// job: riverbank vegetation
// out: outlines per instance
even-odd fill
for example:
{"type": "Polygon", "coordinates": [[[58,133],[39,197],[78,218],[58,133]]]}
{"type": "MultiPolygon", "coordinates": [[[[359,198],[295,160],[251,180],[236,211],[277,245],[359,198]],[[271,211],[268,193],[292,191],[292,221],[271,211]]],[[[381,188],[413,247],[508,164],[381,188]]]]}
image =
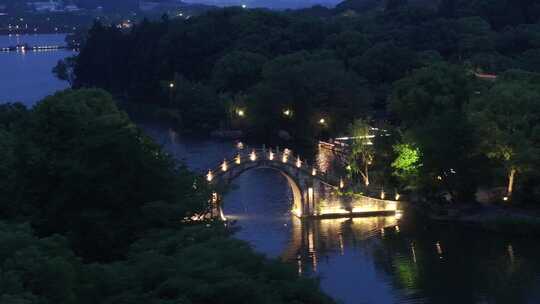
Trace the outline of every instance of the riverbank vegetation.
{"type": "Polygon", "coordinates": [[[211,194],[204,180],[174,161],[138,129],[117,106],[109,94],[101,90],[67,90],[46,98],[30,109],[18,104],[0,105],[0,271],[0,303],[278,303],[334,303],[321,293],[315,280],[298,276],[296,268],[254,253],[247,243],[229,238],[231,231],[221,222],[206,221],[196,222],[189,220],[195,214],[203,214],[208,211],[211,194]]]}
{"type": "Polygon", "coordinates": [[[359,119],[373,126],[385,127],[391,134],[391,141],[377,145],[371,165],[361,150],[351,165],[359,182],[395,188],[402,192],[414,192],[433,201],[474,202],[480,194],[500,193],[498,199],[535,203],[540,200],[538,156],[540,147],[538,83],[540,44],[538,44],[540,12],[535,1],[521,1],[517,4],[506,0],[480,1],[387,1],[383,4],[349,0],[333,9],[318,8],[283,12],[229,8],[217,10],[186,20],[165,18],[156,22],[143,21],[128,33],[96,23],[78,57],[71,65],[74,87],[99,87],[107,90],[128,104],[156,110],[160,118],[172,122],[183,132],[207,132],[218,129],[239,129],[250,135],[265,139],[285,134],[299,142],[348,134],[349,126],[359,119]]]}

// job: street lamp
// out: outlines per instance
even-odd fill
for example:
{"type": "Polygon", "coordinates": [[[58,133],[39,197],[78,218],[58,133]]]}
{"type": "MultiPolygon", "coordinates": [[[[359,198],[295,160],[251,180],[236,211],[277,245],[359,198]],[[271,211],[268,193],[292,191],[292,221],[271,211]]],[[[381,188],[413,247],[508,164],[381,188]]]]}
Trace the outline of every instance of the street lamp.
{"type": "Polygon", "coordinates": [[[175,87],[175,84],[172,82],[169,83],[169,88],[171,88],[171,89],[175,87]]]}
{"type": "Polygon", "coordinates": [[[289,118],[292,117],[293,112],[292,111],[292,110],[287,108],[283,110],[283,114],[284,116],[289,118]]]}
{"type": "Polygon", "coordinates": [[[237,109],[237,110],[236,112],[239,117],[243,118],[245,115],[245,111],[242,109],[237,109]]]}

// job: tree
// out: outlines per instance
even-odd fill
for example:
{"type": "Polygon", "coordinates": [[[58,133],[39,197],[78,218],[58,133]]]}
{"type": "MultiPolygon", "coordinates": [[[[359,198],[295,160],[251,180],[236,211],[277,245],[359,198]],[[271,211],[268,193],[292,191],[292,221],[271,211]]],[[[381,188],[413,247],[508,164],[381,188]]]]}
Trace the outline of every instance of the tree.
{"type": "Polygon", "coordinates": [[[6,160],[16,158],[7,164],[6,173],[9,178],[3,182],[17,185],[0,189],[1,197],[11,198],[9,205],[17,208],[19,217],[30,217],[33,225],[39,235],[46,236],[56,233],[65,233],[74,245],[76,253],[88,260],[110,260],[123,256],[128,246],[140,232],[155,226],[156,222],[149,212],[163,211],[170,216],[158,223],[178,223],[181,218],[206,210],[209,191],[201,185],[196,193],[190,190],[197,178],[183,167],[178,166],[133,124],[125,113],[119,110],[109,94],[100,90],[86,90],[72,91],[68,90],[49,97],[37,104],[30,114],[31,121],[24,131],[0,136],[9,143],[0,150],[6,160]],[[14,143],[25,143],[20,146],[11,144],[13,136],[17,136],[14,143]],[[8,170],[17,167],[15,173],[8,170]]]}
{"type": "Polygon", "coordinates": [[[360,174],[363,180],[365,186],[369,186],[370,182],[369,175],[369,169],[373,164],[375,157],[375,150],[373,144],[373,138],[374,136],[370,126],[365,120],[358,119],[353,122],[349,128],[349,132],[351,135],[352,141],[349,159],[349,164],[353,173],[360,174]]]}
{"type": "Polygon", "coordinates": [[[390,110],[400,121],[404,136],[422,152],[421,185],[425,190],[443,189],[451,195],[453,201],[460,202],[473,200],[476,189],[476,179],[480,163],[477,158],[475,132],[466,115],[466,107],[473,92],[475,79],[462,67],[445,64],[435,64],[435,65],[420,69],[395,84],[390,103],[390,110]]]}
{"type": "Polygon", "coordinates": [[[219,91],[226,91],[236,93],[247,89],[259,81],[263,65],[266,61],[265,57],[259,54],[248,52],[244,52],[234,51],[223,56],[215,65],[212,78],[215,86],[219,91]]]}
{"type": "Polygon", "coordinates": [[[481,139],[481,148],[487,157],[499,161],[507,172],[507,194],[510,198],[514,192],[517,175],[533,169],[540,159],[540,127],[537,123],[540,119],[540,92],[537,82],[519,79],[504,79],[499,81],[486,93],[473,99],[470,106],[469,117],[476,127],[481,139]]]}
{"type": "Polygon", "coordinates": [[[408,72],[417,67],[417,61],[416,54],[407,48],[398,46],[391,42],[386,43],[379,43],[370,48],[363,54],[352,59],[351,63],[352,69],[362,76],[369,80],[371,84],[389,83],[393,82],[403,77],[408,72]]]}
{"type": "Polygon", "coordinates": [[[369,113],[372,99],[370,92],[366,87],[366,83],[352,72],[347,71],[341,61],[337,60],[328,52],[309,53],[304,52],[279,57],[267,63],[263,69],[263,81],[249,92],[248,105],[254,114],[250,125],[261,134],[270,135],[266,132],[275,132],[273,128],[268,128],[269,125],[280,126],[287,130],[297,139],[309,141],[318,136],[329,136],[329,134],[345,131],[348,125],[354,118],[361,114],[369,113]],[[295,115],[287,118],[283,116],[283,109],[291,109],[295,115]],[[320,123],[320,119],[324,119],[324,123],[320,123]]]}
{"type": "MultiPolygon", "coordinates": [[[[178,77],[175,84],[173,99],[171,105],[175,109],[177,109],[180,116],[181,124],[180,126],[182,130],[196,132],[205,132],[212,131],[220,127],[220,123],[225,117],[225,109],[223,100],[215,91],[213,87],[205,85],[201,83],[194,83],[189,81],[182,77],[178,77]]],[[[169,90],[168,86],[166,89],[169,90]]]]}
{"type": "Polygon", "coordinates": [[[421,153],[419,149],[411,144],[407,143],[400,143],[393,146],[396,157],[391,166],[394,170],[394,175],[398,177],[402,183],[410,185],[415,186],[420,173],[420,169],[422,165],[421,160],[421,153]]]}
{"type": "Polygon", "coordinates": [[[59,79],[68,82],[70,86],[73,86],[75,78],[74,72],[74,68],[76,63],[76,58],[74,57],[67,57],[67,58],[59,60],[56,66],[53,68],[52,73],[59,79]]]}

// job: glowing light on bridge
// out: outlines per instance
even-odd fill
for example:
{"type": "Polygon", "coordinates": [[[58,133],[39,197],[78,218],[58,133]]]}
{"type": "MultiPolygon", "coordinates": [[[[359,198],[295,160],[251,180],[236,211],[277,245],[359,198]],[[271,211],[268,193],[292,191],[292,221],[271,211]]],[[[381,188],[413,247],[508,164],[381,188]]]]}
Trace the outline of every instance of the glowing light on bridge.
{"type": "Polygon", "coordinates": [[[221,166],[222,171],[225,172],[227,171],[228,167],[227,161],[225,160],[224,160],[221,166]]]}
{"type": "Polygon", "coordinates": [[[242,118],[243,117],[245,116],[245,111],[242,109],[237,109],[236,113],[237,113],[238,116],[242,118]]]}
{"type": "Polygon", "coordinates": [[[380,196],[382,200],[384,200],[386,195],[384,191],[385,190],[381,191],[381,192],[380,196]]]}
{"type": "Polygon", "coordinates": [[[236,164],[239,165],[241,164],[241,156],[242,155],[238,154],[235,159],[236,164]]]}
{"type": "Polygon", "coordinates": [[[342,189],[345,187],[345,184],[343,179],[341,177],[339,184],[339,188],[342,189]]]}
{"type": "Polygon", "coordinates": [[[271,151],[270,151],[268,156],[269,160],[274,160],[274,153],[271,151]]]}
{"type": "Polygon", "coordinates": [[[288,159],[288,155],[284,153],[282,157],[282,161],[283,163],[287,163],[288,159]]]}
{"type": "Polygon", "coordinates": [[[211,170],[209,170],[206,177],[207,181],[210,182],[213,180],[213,174],[211,170]]]}
{"type": "Polygon", "coordinates": [[[326,124],[326,120],[323,118],[322,117],[319,121],[320,126],[321,125],[325,125],[326,124]]]}
{"type": "Polygon", "coordinates": [[[300,158],[301,157],[297,157],[296,163],[296,167],[299,168],[301,168],[302,164],[302,162],[300,158]]]}
{"type": "Polygon", "coordinates": [[[395,199],[397,202],[400,198],[402,196],[398,193],[396,193],[395,195],[395,199]]]}
{"type": "Polygon", "coordinates": [[[317,174],[317,170],[318,169],[314,168],[312,170],[312,176],[316,176],[317,174]]]}
{"type": "Polygon", "coordinates": [[[253,150],[250,154],[250,160],[252,161],[256,161],[257,157],[255,150],[253,150]]]}

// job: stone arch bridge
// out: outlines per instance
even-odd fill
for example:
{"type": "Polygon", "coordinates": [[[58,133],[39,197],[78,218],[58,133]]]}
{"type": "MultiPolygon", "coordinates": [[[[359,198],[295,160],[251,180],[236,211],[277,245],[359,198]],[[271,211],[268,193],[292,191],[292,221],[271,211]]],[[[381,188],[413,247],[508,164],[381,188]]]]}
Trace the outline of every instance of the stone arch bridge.
{"type": "Polygon", "coordinates": [[[397,211],[398,205],[397,201],[393,201],[368,197],[361,195],[350,195],[346,196],[341,194],[348,187],[346,178],[320,172],[316,167],[310,165],[298,156],[294,156],[291,150],[268,149],[263,147],[262,149],[242,149],[232,158],[226,159],[220,164],[206,173],[206,179],[216,190],[212,199],[213,207],[213,214],[223,216],[221,209],[221,199],[219,192],[236,178],[246,171],[254,169],[267,168],[280,172],[286,179],[292,191],[293,197],[292,213],[301,218],[316,217],[334,217],[368,215],[393,214],[397,211]]]}

